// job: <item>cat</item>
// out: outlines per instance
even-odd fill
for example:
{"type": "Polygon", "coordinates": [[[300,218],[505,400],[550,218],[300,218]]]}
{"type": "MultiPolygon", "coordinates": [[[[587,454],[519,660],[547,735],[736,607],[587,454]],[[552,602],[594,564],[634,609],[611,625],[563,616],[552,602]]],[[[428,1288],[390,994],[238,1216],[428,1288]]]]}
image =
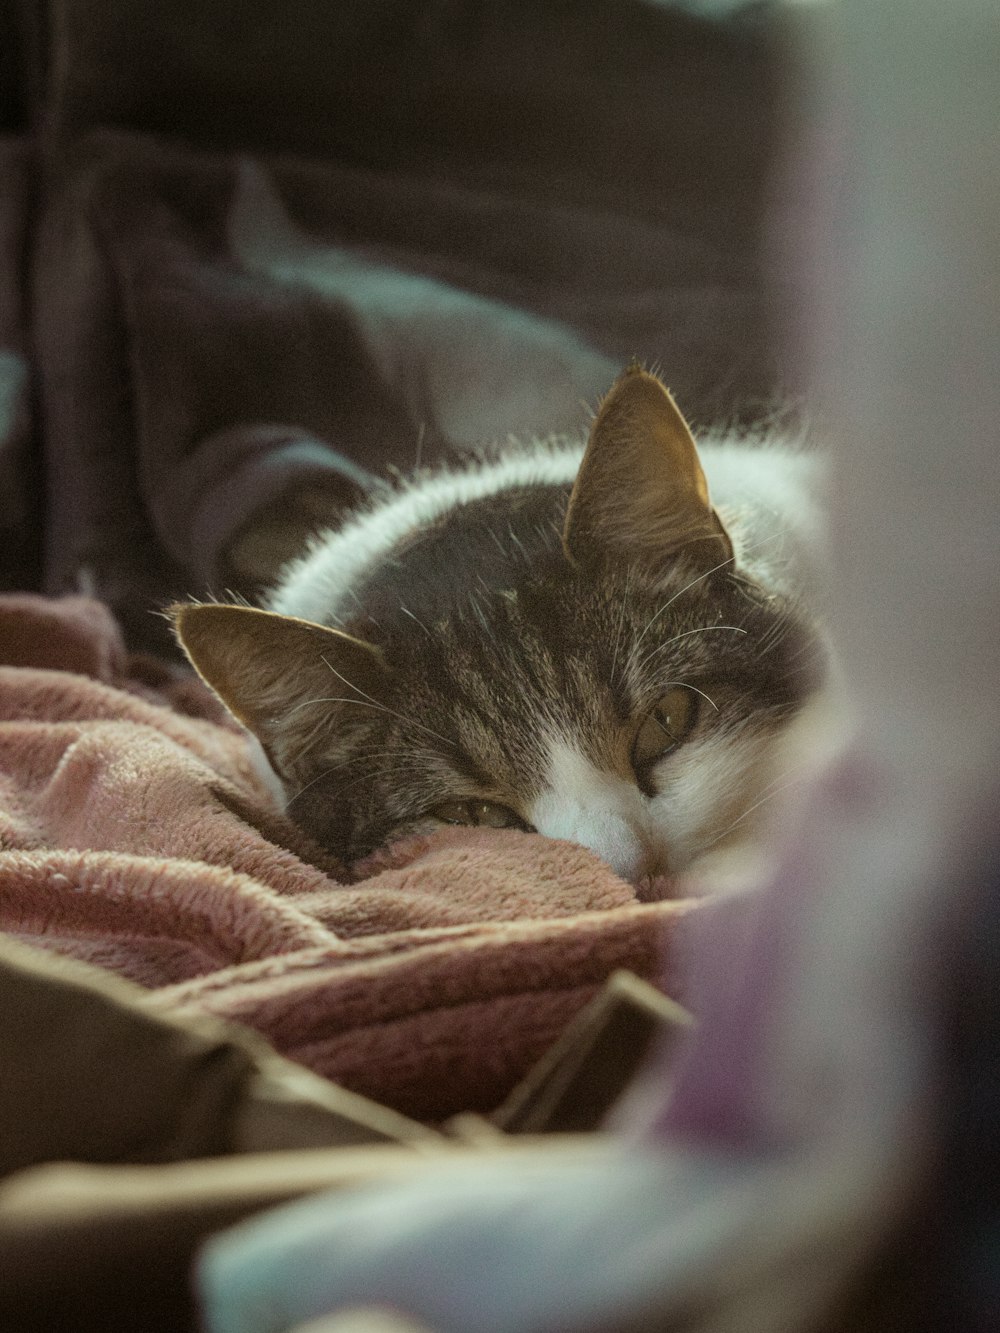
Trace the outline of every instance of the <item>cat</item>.
{"type": "Polygon", "coordinates": [[[783,445],[695,439],[670,394],[658,377],[634,364],[620,375],[599,407],[586,441],[532,441],[397,483],[335,531],[321,533],[283,572],[262,609],[221,603],[173,607],[176,636],[198,672],[258,740],[282,787],[289,814],[324,845],[351,863],[401,834],[455,825],[513,828],[573,841],[593,850],[645,898],[663,896],[677,875],[708,854],[747,838],[776,783],[774,761],[784,730],[826,675],[825,652],[816,603],[822,559],[819,457],[783,445]]]}

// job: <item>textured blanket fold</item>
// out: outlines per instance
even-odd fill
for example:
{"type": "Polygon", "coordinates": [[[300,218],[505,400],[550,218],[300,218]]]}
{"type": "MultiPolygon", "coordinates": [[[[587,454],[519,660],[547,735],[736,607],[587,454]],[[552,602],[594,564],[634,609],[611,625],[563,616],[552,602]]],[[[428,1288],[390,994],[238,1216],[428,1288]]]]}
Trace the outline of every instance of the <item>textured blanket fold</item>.
{"type": "Polygon", "coordinates": [[[464,1109],[493,1109],[614,969],[624,966],[647,978],[659,977],[663,947],[689,903],[637,904],[630,887],[582,848],[508,830],[453,830],[403,841],[351,868],[336,865],[277,810],[251,762],[248,742],[196,681],[126,653],[115,620],[95,601],[0,597],[0,921],[0,929],[30,943],[103,966],[148,988],[150,1006],[181,1012],[207,1012],[257,1028],[282,1052],[342,1084],[414,1116],[433,1120],[464,1109]]]}

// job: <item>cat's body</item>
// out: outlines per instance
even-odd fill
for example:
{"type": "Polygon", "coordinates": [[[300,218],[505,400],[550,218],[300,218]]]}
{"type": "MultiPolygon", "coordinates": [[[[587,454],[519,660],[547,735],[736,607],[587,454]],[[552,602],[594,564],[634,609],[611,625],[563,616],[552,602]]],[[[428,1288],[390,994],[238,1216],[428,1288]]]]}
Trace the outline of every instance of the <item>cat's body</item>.
{"type": "Polygon", "coordinates": [[[290,813],[322,841],[353,860],[399,833],[453,823],[522,827],[587,845],[645,893],[663,893],[663,878],[750,831],[754,813],[774,782],[773,758],[784,726],[818,681],[820,656],[813,612],[821,532],[818,459],[777,444],[705,443],[697,456],[678,412],[655,378],[633,370],[619,380],[599,414],[588,445],[539,441],[399,484],[336,532],[321,535],[286,571],[267,601],[271,615],[239,608],[188,608],[178,614],[179,635],[199,669],[258,736],[283,785],[290,813]]]}

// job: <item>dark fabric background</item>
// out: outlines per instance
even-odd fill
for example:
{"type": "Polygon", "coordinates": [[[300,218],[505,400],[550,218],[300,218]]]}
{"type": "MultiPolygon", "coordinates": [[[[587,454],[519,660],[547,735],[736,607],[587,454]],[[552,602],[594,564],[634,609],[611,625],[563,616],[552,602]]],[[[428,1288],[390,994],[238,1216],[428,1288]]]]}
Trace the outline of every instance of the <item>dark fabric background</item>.
{"type": "Polygon", "coordinates": [[[0,113],[9,136],[0,146],[0,586],[93,593],[113,606],[133,644],[170,651],[158,607],[171,598],[229,589],[253,595],[312,528],[333,521],[387,472],[521,433],[578,430],[617,370],[634,356],[658,367],[694,422],[758,415],[784,386],[772,328],[780,289],[765,273],[762,244],[787,66],[769,6],[750,5],[722,23],[648,0],[376,1],[333,5],[304,0],[269,7],[236,0],[177,0],[145,6],[111,0],[8,1],[0,10],[0,113]]]}

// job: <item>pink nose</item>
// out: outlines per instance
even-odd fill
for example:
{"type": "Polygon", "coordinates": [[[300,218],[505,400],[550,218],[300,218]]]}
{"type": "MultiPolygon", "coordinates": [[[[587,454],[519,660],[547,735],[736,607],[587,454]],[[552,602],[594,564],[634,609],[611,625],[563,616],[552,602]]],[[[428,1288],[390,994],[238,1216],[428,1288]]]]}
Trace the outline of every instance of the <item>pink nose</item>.
{"type": "Polygon", "coordinates": [[[628,877],[636,890],[636,894],[640,901],[659,901],[672,896],[672,883],[669,877],[669,868],[666,856],[663,852],[655,849],[647,849],[643,854],[634,875],[628,877]]]}

